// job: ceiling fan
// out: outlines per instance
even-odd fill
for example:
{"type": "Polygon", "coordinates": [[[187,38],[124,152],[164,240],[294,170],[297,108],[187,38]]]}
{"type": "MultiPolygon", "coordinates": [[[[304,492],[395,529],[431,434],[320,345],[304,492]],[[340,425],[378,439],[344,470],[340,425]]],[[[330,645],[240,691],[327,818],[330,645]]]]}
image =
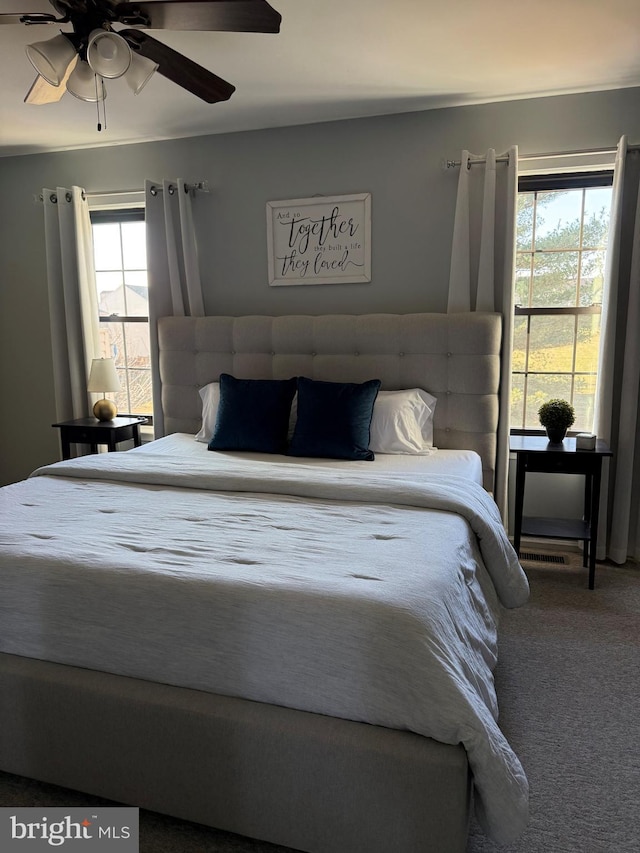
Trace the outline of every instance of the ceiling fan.
{"type": "Polygon", "coordinates": [[[45,12],[21,13],[0,13],[0,24],[15,24],[53,26],[70,25],[71,29],[61,31],[51,39],[28,45],[25,52],[39,74],[24,99],[27,104],[43,104],[59,101],[66,91],[85,101],[101,102],[106,96],[104,79],[124,77],[134,94],[138,94],[155,71],[208,103],[227,100],[235,90],[234,86],[150,35],[146,29],[275,33],[280,31],[281,15],[264,0],[151,0],[139,3],[114,0],[49,0],[56,14],[45,12]]]}

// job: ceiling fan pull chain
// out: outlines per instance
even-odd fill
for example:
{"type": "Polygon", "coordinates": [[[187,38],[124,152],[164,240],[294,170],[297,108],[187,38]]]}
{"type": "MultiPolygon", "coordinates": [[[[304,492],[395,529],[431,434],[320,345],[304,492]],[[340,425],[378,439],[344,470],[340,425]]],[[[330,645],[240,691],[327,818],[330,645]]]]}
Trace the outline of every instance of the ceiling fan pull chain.
{"type": "Polygon", "coordinates": [[[102,129],[100,121],[100,108],[99,104],[97,75],[94,74],[94,82],[96,98],[97,120],[97,130],[99,133],[102,129]]]}
{"type": "Polygon", "coordinates": [[[98,117],[97,126],[97,131],[99,132],[107,128],[106,111],[106,97],[104,97],[104,84],[102,78],[95,74],[94,76],[96,97],[97,117],[98,117]],[[100,99],[98,95],[98,80],[103,92],[102,104],[103,116],[103,123],[100,122],[100,99]]]}

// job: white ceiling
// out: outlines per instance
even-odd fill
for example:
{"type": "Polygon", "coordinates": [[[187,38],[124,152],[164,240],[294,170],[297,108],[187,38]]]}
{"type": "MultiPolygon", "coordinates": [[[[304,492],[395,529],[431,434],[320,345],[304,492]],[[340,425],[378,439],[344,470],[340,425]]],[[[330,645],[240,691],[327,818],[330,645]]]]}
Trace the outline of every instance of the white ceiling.
{"type": "MultiPolygon", "coordinates": [[[[210,106],[156,73],[138,97],[131,94],[123,80],[107,81],[107,128],[98,134],[96,105],[83,103],[67,93],[59,103],[42,106],[24,105],[23,100],[36,75],[24,52],[25,44],[54,37],[54,27],[0,26],[0,156],[118,144],[289,125],[511,99],[640,86],[640,0],[483,0],[270,0],[283,17],[280,34],[151,31],[155,37],[237,86],[229,101],[210,106]]],[[[0,12],[53,11],[47,0],[0,0],[0,12]]]]}

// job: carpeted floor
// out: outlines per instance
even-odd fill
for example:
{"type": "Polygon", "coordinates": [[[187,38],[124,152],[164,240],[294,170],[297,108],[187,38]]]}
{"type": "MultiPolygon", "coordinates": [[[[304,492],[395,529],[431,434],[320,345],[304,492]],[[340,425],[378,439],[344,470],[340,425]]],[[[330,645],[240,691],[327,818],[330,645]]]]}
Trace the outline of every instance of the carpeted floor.
{"type": "Polygon", "coordinates": [[[472,830],[468,853],[492,853],[497,850],[513,853],[633,853],[640,851],[640,610],[640,568],[597,567],[595,591],[586,589],[586,572],[575,558],[568,567],[523,563],[531,583],[531,600],[525,609],[506,612],[501,629],[501,645],[496,681],[501,711],[501,727],[523,764],[530,783],[530,825],[517,843],[498,848],[472,830]]]}
{"type": "MultiPolygon", "coordinates": [[[[524,563],[531,585],[531,599],[527,607],[505,613],[501,629],[500,657],[496,676],[503,730],[522,762],[529,778],[531,814],[529,826],[519,841],[506,847],[496,847],[472,827],[467,853],[640,853],[640,568],[598,567],[595,591],[586,589],[586,572],[574,560],[567,566],[524,563]]],[[[140,811],[140,853],[289,853],[283,848],[140,811]]],[[[82,806],[105,801],[0,773],[0,806],[82,806]]]]}

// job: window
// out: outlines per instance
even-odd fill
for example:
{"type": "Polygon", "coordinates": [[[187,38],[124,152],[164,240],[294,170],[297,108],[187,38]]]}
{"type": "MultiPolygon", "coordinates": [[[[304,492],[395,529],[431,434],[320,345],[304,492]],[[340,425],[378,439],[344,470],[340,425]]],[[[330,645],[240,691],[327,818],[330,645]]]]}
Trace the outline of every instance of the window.
{"type": "Polygon", "coordinates": [[[536,176],[522,176],[519,181],[517,219],[514,334],[512,380],[511,427],[513,431],[541,430],[537,413],[541,404],[551,398],[567,399],[574,407],[577,418],[572,430],[584,431],[592,429],[598,361],[604,268],[611,200],[612,171],[536,176]]]}
{"type": "Polygon", "coordinates": [[[91,211],[97,291],[99,308],[101,357],[114,357],[122,389],[113,397],[120,414],[152,416],[152,394],[150,352],[148,295],[144,209],[109,211],[91,211]]]}

